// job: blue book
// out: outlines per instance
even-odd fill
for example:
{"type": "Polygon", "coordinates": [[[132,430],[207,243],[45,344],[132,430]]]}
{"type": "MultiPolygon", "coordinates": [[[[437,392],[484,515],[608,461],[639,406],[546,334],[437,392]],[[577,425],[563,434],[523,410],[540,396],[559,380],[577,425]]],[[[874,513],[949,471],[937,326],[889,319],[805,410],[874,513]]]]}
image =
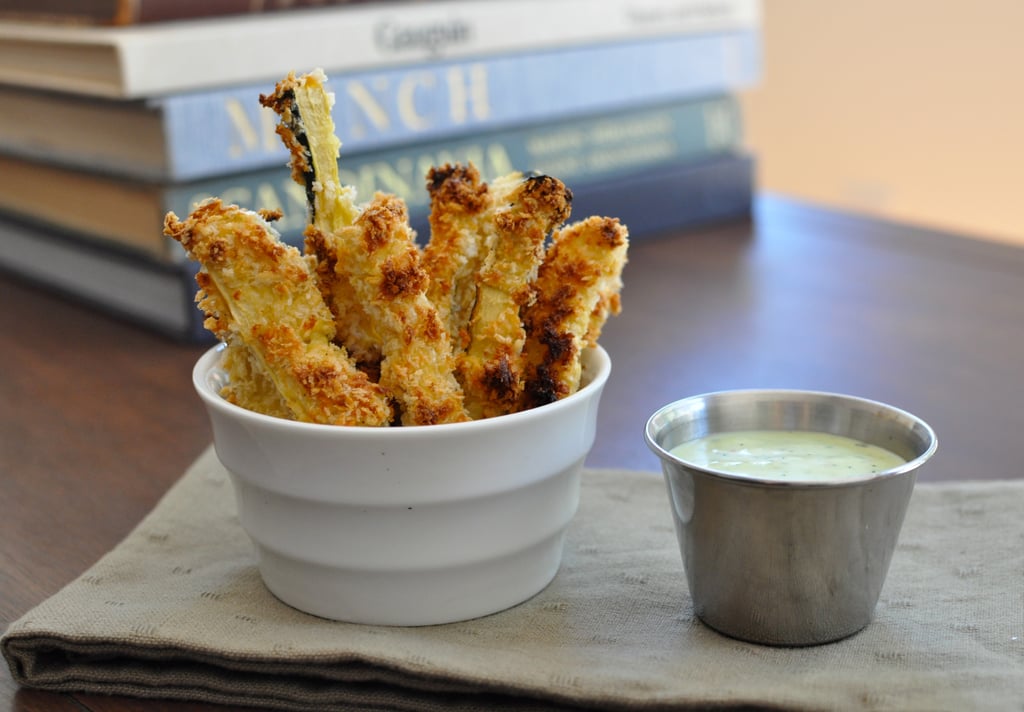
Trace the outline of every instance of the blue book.
{"type": "MultiPolygon", "coordinates": [[[[196,263],[191,262],[167,263],[124,248],[69,232],[0,215],[0,270],[116,316],[189,342],[212,342],[213,338],[202,326],[202,315],[194,304],[196,263]]],[[[670,163],[654,168],[642,168],[575,188],[572,211],[575,219],[597,214],[619,217],[629,228],[632,242],[653,239],[714,222],[750,217],[754,195],[754,161],[745,154],[727,154],[695,161],[670,163]]],[[[421,209],[409,214],[413,226],[422,234],[427,234],[427,211],[421,209]]]]}
{"type": "MultiPolygon", "coordinates": [[[[334,74],[326,67],[335,97],[334,118],[344,155],[422,141],[469,135],[529,123],[536,124],[583,115],[742,89],[756,83],[761,69],[760,36],[754,29],[713,33],[687,34],[611,44],[576,46],[550,51],[455,60],[387,69],[334,74]]],[[[21,92],[14,97],[0,87],[0,101],[26,116],[8,128],[0,117],[0,152],[36,160],[56,161],[90,170],[155,181],[187,181],[286,164],[287,154],[275,131],[276,115],[259,105],[258,96],[274,89],[270,83],[156,97],[139,102],[87,101],[63,95],[21,92]],[[67,121],[67,130],[34,131],[31,116],[41,114],[67,121]]]]}
{"type": "MultiPolygon", "coordinates": [[[[737,150],[742,145],[742,120],[740,106],[733,95],[718,95],[665,105],[659,105],[538,125],[510,128],[482,134],[348,155],[343,145],[339,173],[343,184],[355,186],[359,200],[367,200],[377,191],[396,194],[405,201],[413,217],[430,209],[425,177],[430,168],[448,163],[474,163],[487,181],[514,171],[543,173],[557,177],[573,189],[626,174],[663,165],[677,164],[737,150]]],[[[214,196],[250,209],[276,208],[284,214],[277,227],[288,242],[300,244],[307,221],[306,194],[283,167],[171,186],[165,196],[165,207],[183,217],[201,200],[214,196]]]]}
{"type": "Polygon", "coordinates": [[[750,218],[756,191],[755,159],[749,154],[737,153],[688,163],[670,164],[641,171],[619,180],[611,179],[590,185],[574,192],[573,216],[604,215],[617,217],[628,227],[632,241],[651,239],[723,221],[750,218]]]}
{"type": "MultiPolygon", "coordinates": [[[[429,198],[425,183],[428,169],[448,163],[474,163],[487,181],[514,171],[548,173],[575,189],[586,183],[663,164],[692,160],[738,149],[743,141],[740,106],[733,95],[718,95],[591,116],[580,117],[351,154],[343,151],[339,164],[341,181],[356,188],[359,200],[368,200],[377,190],[395,194],[406,201],[412,213],[427,209],[429,198]]],[[[308,220],[305,189],[293,181],[285,164],[185,183],[150,183],[0,155],[0,210],[108,241],[114,241],[168,260],[185,259],[181,247],[161,234],[163,215],[170,210],[183,217],[200,201],[212,196],[251,209],[278,209],[284,214],[277,227],[288,241],[299,243],[308,220]]]]}

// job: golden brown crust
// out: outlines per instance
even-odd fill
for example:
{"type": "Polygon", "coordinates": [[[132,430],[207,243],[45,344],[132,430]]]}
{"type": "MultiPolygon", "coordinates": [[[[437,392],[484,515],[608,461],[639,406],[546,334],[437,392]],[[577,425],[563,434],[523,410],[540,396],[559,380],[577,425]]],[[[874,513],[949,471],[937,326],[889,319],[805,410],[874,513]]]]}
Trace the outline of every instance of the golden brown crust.
{"type": "Polygon", "coordinates": [[[295,415],[284,400],[274,384],[250,349],[236,337],[229,336],[222,357],[221,365],[228,377],[228,381],[221,391],[222,397],[234,404],[252,411],[281,418],[295,420],[295,415]]]}
{"type": "Polygon", "coordinates": [[[269,222],[281,218],[280,211],[249,212],[211,199],[183,221],[168,213],[164,232],[180,241],[200,264],[197,299],[206,316],[205,326],[227,343],[223,363],[231,379],[222,396],[236,404],[271,415],[324,423],[386,425],[398,419],[405,425],[432,424],[495,416],[564,397],[578,388],[581,348],[596,341],[607,316],[620,310],[619,291],[627,241],[626,230],[615,219],[591,218],[557,232],[545,254],[546,236],[569,217],[572,194],[562,182],[550,176],[511,174],[487,184],[473,165],[448,164],[428,171],[427,185],[431,198],[431,237],[422,251],[417,247],[403,200],[379,193],[366,205],[356,205],[354,188],[340,184],[337,160],[340,146],[330,114],[334,98],[325,89],[326,76],[319,70],[301,76],[289,75],[259,101],[280,115],[278,132],[291,154],[292,177],[305,188],[311,215],[303,254],[279,241],[269,222]]]}
{"type": "Polygon", "coordinates": [[[363,209],[355,224],[326,235],[315,236],[334,256],[337,269],[343,269],[356,297],[368,314],[373,328],[371,336],[381,349],[380,385],[394,397],[403,425],[423,425],[466,420],[461,389],[454,376],[454,359],[448,335],[433,304],[426,296],[428,278],[422,267],[404,202],[392,195],[378,193],[363,209]]]}
{"type": "Polygon", "coordinates": [[[539,271],[536,283],[536,301],[525,310],[527,376],[521,407],[530,408],[566,397],[578,389],[581,375],[580,357],[583,348],[594,345],[608,314],[618,312],[622,270],[625,263],[628,244],[628,230],[615,218],[591,217],[556,231],[539,271]]]}
{"type": "Polygon", "coordinates": [[[344,266],[339,264],[330,242],[324,238],[324,233],[312,226],[306,228],[305,243],[305,252],[311,256],[316,283],[334,318],[336,330],[335,340],[347,350],[362,369],[379,369],[381,354],[379,343],[375,340],[374,326],[371,318],[359,301],[344,266]]]}
{"type": "Polygon", "coordinates": [[[383,425],[391,421],[392,411],[385,392],[359,371],[343,350],[333,343],[334,322],[316,287],[308,263],[295,248],[283,244],[270,226],[256,213],[212,199],[198,206],[183,222],[170,212],[165,219],[164,233],[182,243],[190,257],[201,263],[203,306],[219,337],[237,340],[251,350],[258,369],[270,379],[297,420],[320,423],[363,425],[383,425]]]}
{"type": "Polygon", "coordinates": [[[550,231],[569,216],[572,194],[560,180],[547,176],[532,176],[524,178],[517,173],[492,182],[489,203],[481,223],[487,252],[477,276],[477,294],[469,329],[469,344],[457,361],[457,374],[464,391],[467,409],[472,418],[491,417],[518,410],[523,383],[523,350],[525,334],[520,315],[521,311],[532,300],[532,284],[543,256],[544,242],[550,231]]]}
{"type": "Polygon", "coordinates": [[[281,119],[276,128],[276,132],[291,155],[289,163],[293,180],[301,185],[307,185],[307,177],[314,174],[312,160],[302,132],[298,127],[300,119],[295,102],[295,89],[299,83],[293,71],[287,77],[276,84],[274,92],[268,95],[260,94],[259,101],[261,105],[274,111],[281,119]]]}
{"type": "Polygon", "coordinates": [[[315,272],[319,288],[335,319],[338,343],[344,346],[363,369],[377,370],[381,356],[379,345],[373,338],[370,319],[349,282],[336,268],[336,261],[316,235],[327,234],[352,224],[359,212],[354,189],[341,185],[337,162],[340,144],[335,134],[331,110],[334,98],[325,89],[326,77],[321,70],[296,77],[293,72],[277,84],[273,93],[259,97],[261,104],[275,111],[280,117],[277,132],[289,150],[292,179],[304,187],[315,230],[308,234],[304,250],[315,259],[315,272]]]}
{"type": "Polygon", "coordinates": [[[403,202],[392,196],[377,195],[368,206],[356,207],[352,200],[352,191],[339,183],[336,158],[340,144],[334,135],[330,111],[332,100],[325,94],[323,73],[314,73],[296,78],[293,74],[278,85],[273,96],[260,99],[282,116],[279,131],[293,154],[293,178],[305,184],[313,216],[312,224],[307,230],[306,251],[315,258],[315,272],[320,289],[332,311],[340,339],[365,366],[379,370],[380,385],[395,398],[403,424],[424,424],[465,420],[461,389],[453,375],[452,352],[446,331],[426,293],[428,280],[420,265],[420,256],[403,202]]]}
{"type": "Polygon", "coordinates": [[[627,261],[628,239],[628,229],[616,219],[602,218],[602,228],[600,234],[608,251],[608,261],[602,263],[604,268],[597,286],[598,298],[590,315],[587,331],[583,338],[586,346],[593,346],[597,344],[604,326],[609,316],[621,314],[621,289],[623,288],[622,271],[627,261]]]}
{"type": "Polygon", "coordinates": [[[464,350],[469,344],[468,325],[476,298],[476,277],[483,254],[481,217],[489,205],[489,189],[474,165],[447,164],[440,168],[432,168],[427,175],[427,185],[430,196],[430,238],[423,251],[422,264],[429,278],[428,297],[435,305],[456,350],[464,350]]]}
{"type": "Polygon", "coordinates": [[[336,137],[332,114],[334,96],[325,89],[327,78],[321,69],[298,77],[292,73],[276,85],[274,94],[260,96],[260,103],[276,112],[280,119],[276,130],[289,150],[293,179],[305,188],[313,224],[325,231],[351,224],[358,213],[354,188],[341,184],[337,164],[341,141],[336,137]]]}

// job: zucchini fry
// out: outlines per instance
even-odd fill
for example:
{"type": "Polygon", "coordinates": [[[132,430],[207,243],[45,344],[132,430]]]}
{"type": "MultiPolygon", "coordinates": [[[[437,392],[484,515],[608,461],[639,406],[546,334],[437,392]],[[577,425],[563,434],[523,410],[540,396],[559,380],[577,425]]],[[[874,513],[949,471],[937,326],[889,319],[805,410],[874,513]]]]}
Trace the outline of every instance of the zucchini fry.
{"type": "Polygon", "coordinates": [[[306,232],[306,252],[315,256],[318,282],[325,286],[335,319],[352,353],[378,356],[381,387],[395,399],[404,425],[428,424],[466,420],[461,389],[454,376],[453,357],[448,334],[426,292],[428,281],[420,263],[420,255],[403,201],[379,193],[367,206],[356,207],[352,189],[340,185],[337,161],[339,146],[330,112],[333,99],[325,90],[322,70],[296,78],[292,75],[278,85],[273,96],[260,98],[283,118],[278,131],[292,150],[293,177],[306,185],[313,220],[306,232]]]}
{"type": "Polygon", "coordinates": [[[526,309],[524,320],[527,335],[526,350],[527,372],[522,407],[529,408],[549,403],[574,393],[578,389],[581,376],[580,357],[583,349],[596,343],[607,317],[620,311],[621,272],[626,262],[629,232],[617,219],[594,216],[555,231],[536,279],[536,301],[526,309]]]}
{"type": "Polygon", "coordinates": [[[262,215],[211,199],[199,205],[183,222],[169,212],[164,221],[164,233],[180,242],[190,257],[200,263],[200,306],[208,315],[206,326],[218,336],[244,344],[251,352],[260,373],[267,375],[296,420],[318,423],[354,425],[387,425],[393,415],[385,392],[356,367],[343,349],[331,342],[335,334],[334,321],[314,283],[311,267],[296,249],[281,242],[276,232],[262,215]]]}
{"type": "Polygon", "coordinates": [[[295,415],[283,398],[271,379],[253,353],[238,337],[228,334],[226,340],[226,345],[222,355],[221,365],[228,376],[228,381],[221,391],[221,396],[235,405],[260,413],[286,419],[295,419],[295,415]]]}
{"type": "Polygon", "coordinates": [[[480,268],[484,253],[482,245],[481,219],[490,203],[487,184],[482,181],[478,170],[471,164],[466,166],[447,164],[441,168],[432,168],[427,175],[427,186],[430,197],[430,239],[423,251],[422,263],[429,280],[427,296],[435,306],[456,351],[464,350],[469,344],[468,326],[476,298],[476,274],[480,268]]]}
{"type": "MultiPolygon", "coordinates": [[[[359,213],[354,187],[341,185],[337,162],[341,143],[336,134],[331,112],[335,97],[325,89],[326,76],[321,69],[298,77],[291,73],[276,85],[274,93],[260,96],[260,104],[271,109],[281,117],[276,131],[291,154],[290,162],[292,179],[305,188],[312,226],[321,234],[328,234],[353,224],[359,213]]],[[[372,369],[378,366],[381,356],[379,347],[373,336],[373,324],[356,296],[349,281],[339,276],[336,261],[330,254],[322,251],[323,242],[306,242],[306,252],[315,256],[317,284],[335,319],[338,340],[358,362],[372,369]]]]}
{"type": "Polygon", "coordinates": [[[532,285],[543,256],[545,240],[550,231],[569,216],[572,194],[560,180],[544,175],[524,177],[516,172],[495,180],[490,187],[490,203],[482,220],[486,254],[477,277],[477,294],[469,329],[469,345],[457,358],[457,373],[465,395],[466,408],[472,418],[492,417],[517,410],[523,386],[523,368],[522,353],[526,334],[521,319],[521,310],[533,300],[532,285]]]}
{"type": "Polygon", "coordinates": [[[403,425],[423,425],[467,420],[461,388],[454,377],[454,358],[448,335],[433,304],[427,297],[427,276],[421,265],[414,234],[409,226],[405,202],[392,195],[378,193],[364,208],[354,225],[326,234],[310,229],[308,238],[323,246],[318,248],[331,253],[350,279],[355,294],[375,325],[375,335],[381,347],[380,385],[395,398],[403,425]]]}
{"type": "MultiPolygon", "coordinates": [[[[230,304],[222,297],[213,279],[207,271],[201,269],[195,277],[199,288],[196,299],[206,316],[204,326],[225,343],[222,361],[222,366],[228,377],[228,383],[220,389],[222,397],[234,404],[252,411],[289,419],[295,419],[295,415],[284,400],[265,368],[237,334],[233,333],[230,318],[230,304]]],[[[267,219],[278,219],[279,215],[260,214],[267,219]]]]}
{"type": "Polygon", "coordinates": [[[274,93],[258,97],[261,105],[272,109],[280,118],[276,131],[291,154],[290,164],[294,181],[305,187],[311,214],[311,223],[325,233],[353,223],[358,214],[354,187],[341,185],[337,162],[341,144],[336,135],[331,112],[334,102],[334,95],[325,89],[327,77],[321,69],[296,77],[293,72],[276,84],[274,93]]]}

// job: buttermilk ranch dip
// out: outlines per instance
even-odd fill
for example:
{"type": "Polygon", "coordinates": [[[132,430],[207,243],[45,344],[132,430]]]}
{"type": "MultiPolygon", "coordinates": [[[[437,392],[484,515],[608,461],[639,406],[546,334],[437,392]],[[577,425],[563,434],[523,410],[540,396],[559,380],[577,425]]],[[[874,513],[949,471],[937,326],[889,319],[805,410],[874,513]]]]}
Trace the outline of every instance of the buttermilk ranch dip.
{"type": "Polygon", "coordinates": [[[707,469],[764,480],[805,482],[837,480],[879,473],[904,464],[905,459],[881,447],[843,436],[828,433],[793,430],[756,430],[717,433],[686,442],[671,449],[671,453],[682,460],[707,469]]]}

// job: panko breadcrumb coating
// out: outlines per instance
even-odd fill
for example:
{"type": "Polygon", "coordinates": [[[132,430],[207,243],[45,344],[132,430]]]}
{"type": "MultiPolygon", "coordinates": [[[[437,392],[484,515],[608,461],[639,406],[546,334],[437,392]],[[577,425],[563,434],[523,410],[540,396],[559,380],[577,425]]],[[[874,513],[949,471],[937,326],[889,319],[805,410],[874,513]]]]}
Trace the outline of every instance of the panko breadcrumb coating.
{"type": "Polygon", "coordinates": [[[457,357],[457,374],[465,395],[467,410],[473,418],[491,417],[516,411],[523,387],[523,351],[526,335],[521,319],[521,310],[529,304],[533,296],[532,285],[543,257],[545,240],[553,228],[563,222],[571,211],[571,193],[560,180],[545,175],[524,177],[519,174],[512,174],[491,182],[489,200],[481,225],[486,252],[476,279],[476,299],[468,328],[469,342],[464,352],[457,357]]]}
{"type": "Polygon", "coordinates": [[[485,235],[484,222],[491,204],[489,188],[474,165],[447,164],[431,169],[427,175],[427,186],[430,197],[430,239],[423,251],[423,265],[429,280],[427,295],[437,308],[438,313],[457,350],[462,351],[468,346],[470,338],[468,327],[477,295],[476,277],[485,254],[485,235]]]}
{"type": "Polygon", "coordinates": [[[253,351],[246,346],[239,338],[228,335],[222,357],[221,366],[229,378],[219,394],[230,402],[249,410],[286,419],[295,419],[295,415],[282,396],[253,351]]]}
{"type": "Polygon", "coordinates": [[[620,311],[621,272],[626,261],[629,231],[617,219],[594,216],[556,231],[540,268],[536,282],[536,301],[525,310],[524,324],[528,334],[526,351],[527,371],[523,400],[523,408],[536,407],[568,396],[578,389],[581,375],[580,354],[585,347],[595,345],[607,316],[620,311]]]}
{"type": "Polygon", "coordinates": [[[376,357],[381,387],[393,398],[403,425],[423,425],[466,420],[461,389],[453,374],[453,358],[448,334],[426,292],[428,283],[404,203],[393,195],[377,194],[367,206],[356,206],[353,192],[340,185],[337,158],[339,146],[330,114],[333,98],[325,89],[322,72],[296,78],[293,74],[277,85],[274,95],[260,99],[282,117],[278,130],[292,150],[292,177],[306,186],[313,222],[307,229],[306,249],[315,259],[315,276],[336,320],[344,344],[366,362],[376,357]]]}
{"type": "Polygon", "coordinates": [[[608,316],[620,312],[621,271],[626,260],[629,232],[615,218],[591,217],[558,230],[570,215],[572,191],[551,176],[514,173],[486,182],[474,165],[449,164],[431,169],[426,177],[431,203],[429,238],[421,251],[401,198],[380,192],[364,204],[357,203],[354,188],[340,184],[338,162],[340,145],[330,113],[335,98],[326,89],[326,76],[319,70],[303,75],[290,74],[259,100],[279,115],[278,133],[291,153],[292,177],[305,188],[310,214],[304,253],[281,242],[270,222],[281,214],[248,211],[211,198],[182,220],[170,212],[165,218],[165,233],[179,241],[199,264],[197,301],[206,315],[205,326],[225,343],[221,364],[230,376],[221,396],[237,405],[272,416],[337,425],[428,425],[499,416],[566,397],[580,387],[582,350],[595,343],[608,316]]]}
{"type": "MultiPolygon", "coordinates": [[[[321,69],[298,77],[293,72],[276,84],[273,94],[260,96],[260,104],[276,112],[280,119],[276,131],[290,151],[291,177],[305,189],[313,227],[324,235],[353,224],[359,213],[354,187],[341,185],[337,162],[341,143],[336,134],[331,112],[335,96],[325,90],[326,76],[321,69]]],[[[381,357],[380,348],[372,333],[372,321],[353,291],[350,281],[340,276],[333,256],[317,249],[320,244],[306,246],[307,251],[314,254],[318,286],[334,317],[339,341],[359,364],[371,369],[377,369],[381,357]]]]}
{"type": "Polygon", "coordinates": [[[454,359],[448,335],[433,304],[426,295],[428,280],[422,267],[404,202],[392,195],[379,193],[364,208],[353,225],[326,235],[310,227],[309,240],[335,255],[335,264],[343,268],[355,295],[374,324],[373,335],[381,350],[380,385],[394,397],[403,425],[424,425],[467,420],[461,388],[454,377],[454,359]]]}
{"type": "Polygon", "coordinates": [[[267,221],[258,214],[211,198],[193,211],[183,222],[172,212],[165,217],[164,233],[182,243],[188,255],[201,264],[199,303],[208,316],[206,325],[221,338],[239,341],[250,349],[260,369],[273,383],[297,421],[352,425],[383,425],[390,422],[393,413],[386,392],[358,369],[342,348],[332,342],[335,331],[333,319],[316,286],[308,263],[295,248],[285,245],[267,221]]]}

